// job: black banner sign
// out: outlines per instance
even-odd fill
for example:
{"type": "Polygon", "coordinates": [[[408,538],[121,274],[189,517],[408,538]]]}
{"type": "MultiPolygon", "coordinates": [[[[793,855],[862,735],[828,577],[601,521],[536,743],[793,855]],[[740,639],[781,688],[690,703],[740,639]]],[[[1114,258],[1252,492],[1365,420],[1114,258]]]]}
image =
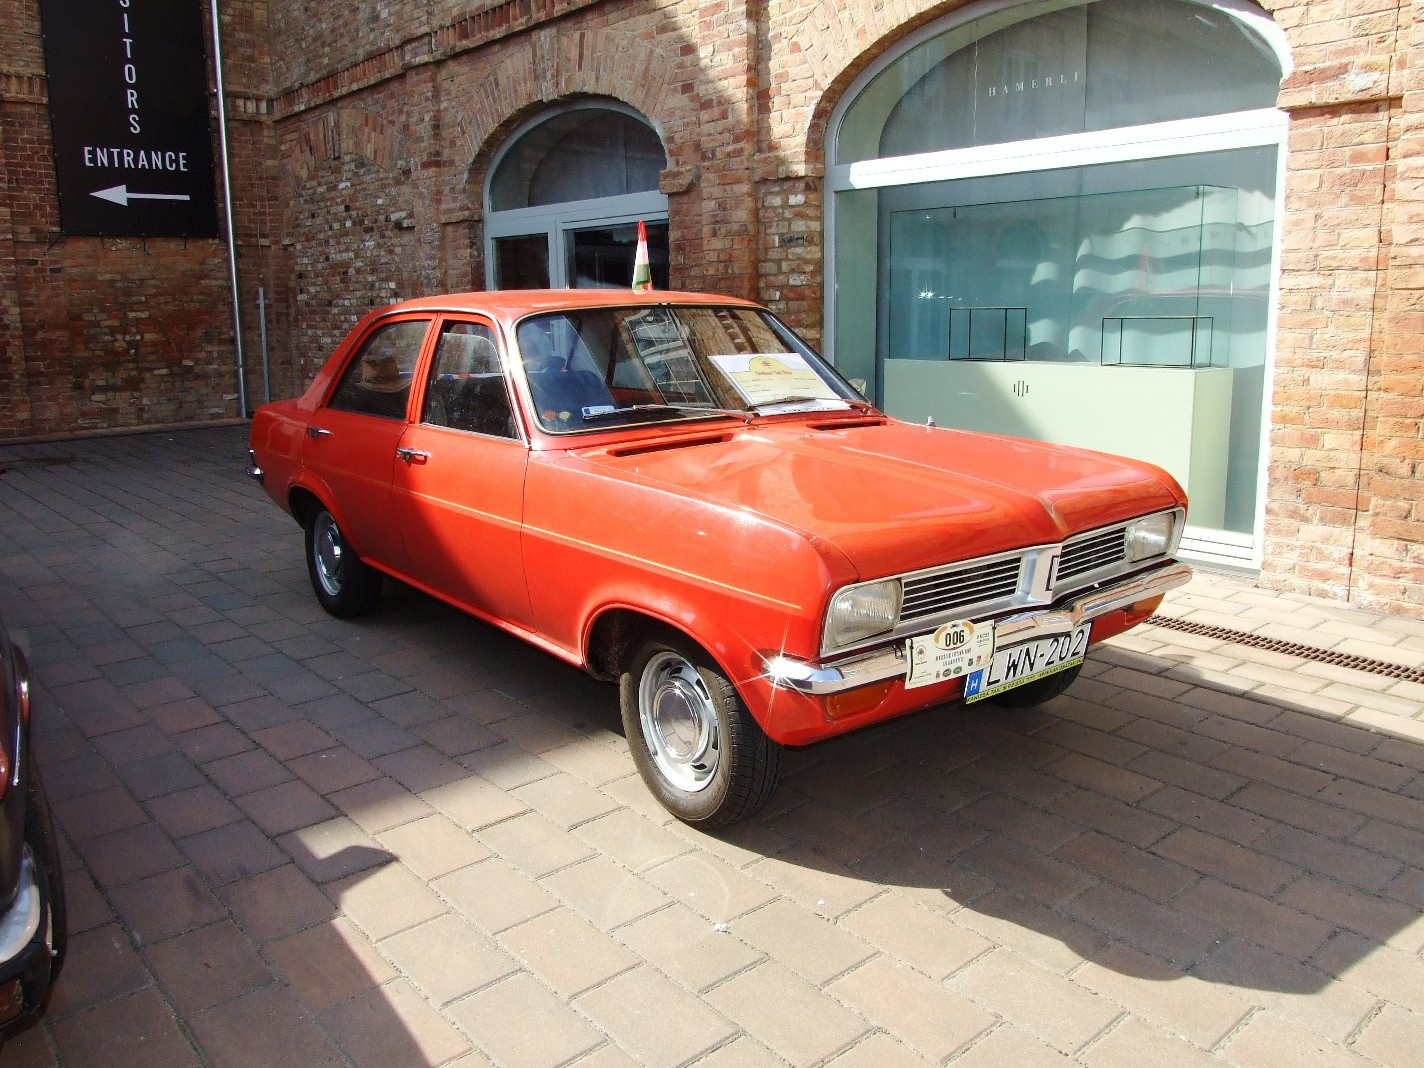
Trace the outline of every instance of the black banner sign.
{"type": "Polygon", "coordinates": [[[40,0],[62,230],[67,234],[107,236],[216,236],[218,232],[202,7],[199,0],[40,0]]]}

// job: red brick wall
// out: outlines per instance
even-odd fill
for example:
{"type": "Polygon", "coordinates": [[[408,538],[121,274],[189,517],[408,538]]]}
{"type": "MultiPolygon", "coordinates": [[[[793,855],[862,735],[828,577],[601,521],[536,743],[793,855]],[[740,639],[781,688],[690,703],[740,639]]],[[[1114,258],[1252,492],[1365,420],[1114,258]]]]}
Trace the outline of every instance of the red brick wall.
{"type": "Polygon", "coordinates": [[[1376,301],[1378,321],[1367,380],[1366,427],[1362,465],[1362,507],[1356,587],[1358,601],[1424,619],[1424,127],[1424,23],[1412,5],[1402,18],[1390,76],[1391,92],[1399,94],[1392,113],[1388,209],[1380,241],[1386,269],[1376,301]]]}
{"type": "MultiPolygon", "coordinates": [[[[9,373],[0,385],[0,440],[220,418],[236,415],[236,381],[226,251],[221,240],[125,239],[66,236],[60,232],[38,11],[34,0],[10,0],[0,5],[0,202],[0,310],[5,315],[0,340],[9,373]]],[[[225,18],[243,29],[234,39],[252,38],[252,3],[228,3],[225,18]]],[[[254,220],[262,217],[250,188],[241,208],[254,220]]],[[[264,50],[250,48],[240,67],[255,69],[264,50]]],[[[260,150],[242,164],[249,174],[264,168],[260,150]]]]}
{"type": "Polygon", "coordinates": [[[1280,314],[1270,434],[1264,584],[1335,597],[1424,618],[1424,515],[1418,502],[1424,494],[1420,349],[1418,252],[1421,186],[1416,172],[1418,107],[1410,76],[1414,29],[1413,4],[1376,3],[1283,3],[1270,6],[1291,40],[1295,70],[1284,84],[1279,105],[1290,114],[1287,189],[1281,220],[1283,247],[1280,314]]]}

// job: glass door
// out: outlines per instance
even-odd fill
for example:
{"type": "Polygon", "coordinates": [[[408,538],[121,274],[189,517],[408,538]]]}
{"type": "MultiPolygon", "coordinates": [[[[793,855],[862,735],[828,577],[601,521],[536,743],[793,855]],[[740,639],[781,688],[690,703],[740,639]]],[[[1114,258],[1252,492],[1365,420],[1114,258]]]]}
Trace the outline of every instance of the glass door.
{"type": "Polygon", "coordinates": [[[547,233],[496,238],[492,240],[492,269],[494,277],[492,289],[530,289],[551,288],[549,245],[547,233]]]}
{"type": "MultiPolygon", "coordinates": [[[[625,223],[620,225],[564,230],[564,264],[571,288],[629,288],[632,282],[637,240],[637,223],[625,223]]],[[[660,290],[669,288],[668,251],[668,223],[660,222],[646,225],[653,288],[660,290]]]]}

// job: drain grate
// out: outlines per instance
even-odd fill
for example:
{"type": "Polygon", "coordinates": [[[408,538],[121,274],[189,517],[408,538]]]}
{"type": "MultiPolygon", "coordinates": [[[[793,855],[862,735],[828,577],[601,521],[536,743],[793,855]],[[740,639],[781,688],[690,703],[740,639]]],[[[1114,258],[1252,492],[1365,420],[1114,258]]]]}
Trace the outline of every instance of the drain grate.
{"type": "Polygon", "coordinates": [[[0,461],[0,475],[32,469],[42,469],[73,464],[76,460],[70,456],[33,456],[31,457],[18,457],[12,458],[7,461],[0,461]]]}
{"type": "Polygon", "coordinates": [[[1420,683],[1424,683],[1424,669],[1352,654],[1337,652],[1289,641],[1269,638],[1243,631],[1192,622],[1165,616],[1153,615],[1147,622],[1165,629],[1290,655],[1309,661],[1340,666],[1384,677],[1420,683]]]}

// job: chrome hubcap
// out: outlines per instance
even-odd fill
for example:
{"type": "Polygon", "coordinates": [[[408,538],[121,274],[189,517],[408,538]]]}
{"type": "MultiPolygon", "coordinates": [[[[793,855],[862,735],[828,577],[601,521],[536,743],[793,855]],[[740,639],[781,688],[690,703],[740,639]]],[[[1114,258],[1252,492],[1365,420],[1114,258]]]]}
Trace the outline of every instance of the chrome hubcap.
{"type": "Polygon", "coordinates": [[[323,513],[317,518],[313,538],[313,556],[318,578],[325,592],[334,597],[340,595],[343,584],[343,543],[341,533],[330,513],[323,513]]]}
{"type": "Polygon", "coordinates": [[[697,792],[707,785],[715,773],[720,757],[720,740],[714,703],[705,683],[695,666],[677,653],[664,651],[655,655],[645,667],[640,681],[638,701],[642,730],[655,764],[670,784],[686,792],[697,792]]]}

